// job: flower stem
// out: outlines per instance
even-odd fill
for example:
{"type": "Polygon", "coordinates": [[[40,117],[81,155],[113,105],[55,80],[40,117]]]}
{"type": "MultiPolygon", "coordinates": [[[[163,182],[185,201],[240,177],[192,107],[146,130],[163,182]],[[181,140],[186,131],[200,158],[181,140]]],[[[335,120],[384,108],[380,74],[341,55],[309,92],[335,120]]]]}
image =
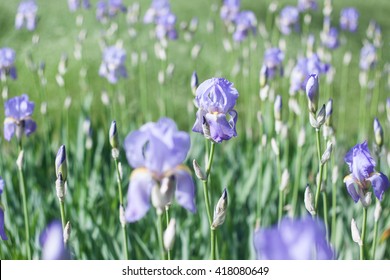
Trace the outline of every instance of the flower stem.
{"type": "Polygon", "coordinates": [[[371,256],[374,261],[375,259],[376,249],[377,243],[378,227],[378,220],[376,220],[374,226],[374,234],[372,246],[371,253],[372,251],[371,256]]]}
{"type": "Polygon", "coordinates": [[[61,216],[62,228],[65,229],[66,222],[65,213],[65,208],[64,201],[60,201],[60,210],[61,216]]]}
{"type": "Polygon", "coordinates": [[[316,137],[317,147],[317,151],[319,166],[319,178],[317,182],[317,186],[316,190],[315,199],[314,209],[317,214],[319,196],[321,189],[322,180],[323,170],[323,164],[321,164],[321,157],[320,138],[320,130],[318,129],[316,129],[316,137]]]}
{"type": "Polygon", "coordinates": [[[211,229],[211,239],[210,237],[211,241],[211,260],[216,260],[216,249],[215,251],[216,243],[216,234],[215,229],[211,229]]]}
{"type": "MultiPolygon", "coordinates": [[[[122,207],[123,207],[123,203],[122,186],[120,173],[119,169],[118,162],[117,158],[114,158],[114,159],[116,170],[117,179],[118,191],[119,202],[122,207]]],[[[127,233],[126,224],[121,224],[122,229],[123,243],[124,258],[127,260],[129,259],[128,246],[127,237],[127,233]]]]}
{"type": "Polygon", "coordinates": [[[329,233],[328,218],[328,214],[327,197],[325,192],[322,192],[323,205],[323,209],[324,213],[323,212],[324,217],[324,221],[326,232],[326,239],[329,240],[329,233]]]}
{"type": "MultiPolygon", "coordinates": [[[[169,207],[166,207],[165,215],[166,217],[166,228],[168,228],[170,222],[169,211],[169,207]]],[[[169,249],[167,251],[167,260],[171,260],[171,253],[169,249]]]]}
{"type": "Polygon", "coordinates": [[[158,239],[160,250],[161,256],[161,260],[165,260],[165,254],[163,242],[163,227],[162,214],[159,214],[158,212],[157,217],[158,215],[157,227],[158,235],[158,239]]]}
{"type": "Polygon", "coordinates": [[[301,175],[302,154],[302,148],[300,147],[297,148],[297,153],[295,169],[295,175],[293,192],[292,203],[293,212],[293,216],[295,216],[297,208],[297,204],[299,188],[300,181],[301,175]]]}
{"type": "MultiPolygon", "coordinates": [[[[331,229],[332,231],[331,236],[331,240],[334,245],[336,242],[336,232],[337,223],[336,225],[337,209],[337,186],[332,177],[332,214],[331,229]]],[[[331,162],[332,170],[333,172],[334,164],[334,158],[332,155],[331,162]]]]}
{"type": "Polygon", "coordinates": [[[360,260],[364,260],[365,258],[364,252],[365,240],[366,231],[367,213],[367,208],[365,207],[363,207],[363,214],[362,231],[361,237],[360,254],[360,260]]]}
{"type": "MultiPolygon", "coordinates": [[[[25,229],[26,249],[27,253],[27,257],[30,261],[31,260],[31,256],[30,239],[29,220],[29,216],[27,206],[26,190],[25,185],[24,177],[21,165],[18,171],[19,171],[20,191],[21,191],[23,207],[24,219],[25,229]]],[[[22,151],[21,148],[20,151],[22,151]]]]}
{"type": "Polygon", "coordinates": [[[281,185],[281,176],[282,178],[281,171],[281,167],[280,148],[280,142],[278,138],[278,140],[279,153],[277,156],[277,175],[278,179],[277,184],[279,188],[279,194],[278,213],[278,225],[280,224],[282,217],[283,213],[284,199],[284,191],[280,189],[281,185]]]}

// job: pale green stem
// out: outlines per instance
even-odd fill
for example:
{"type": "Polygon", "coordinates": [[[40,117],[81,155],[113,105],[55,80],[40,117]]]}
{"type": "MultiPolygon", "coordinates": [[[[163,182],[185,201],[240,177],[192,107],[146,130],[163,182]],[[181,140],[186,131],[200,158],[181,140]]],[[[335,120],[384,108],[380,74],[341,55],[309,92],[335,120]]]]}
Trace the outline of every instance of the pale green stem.
{"type": "Polygon", "coordinates": [[[161,256],[161,260],[165,260],[165,252],[163,242],[163,227],[162,214],[157,214],[158,218],[157,224],[158,238],[159,245],[160,249],[161,256]]]}
{"type": "Polygon", "coordinates": [[[366,229],[367,215],[367,208],[365,207],[363,207],[363,214],[362,231],[361,238],[360,255],[360,260],[364,260],[365,258],[365,254],[364,250],[365,242],[366,229]]]}

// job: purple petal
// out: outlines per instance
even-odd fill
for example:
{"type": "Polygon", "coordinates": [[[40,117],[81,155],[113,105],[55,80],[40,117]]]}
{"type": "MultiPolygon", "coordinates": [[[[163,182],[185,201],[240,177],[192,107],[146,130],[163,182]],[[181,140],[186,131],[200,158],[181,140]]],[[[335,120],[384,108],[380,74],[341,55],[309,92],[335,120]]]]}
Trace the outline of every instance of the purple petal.
{"type": "Polygon", "coordinates": [[[210,135],[213,140],[214,141],[218,143],[222,142],[224,140],[228,140],[234,136],[236,135],[235,128],[234,119],[238,118],[235,116],[233,117],[233,121],[229,123],[226,118],[226,114],[212,114],[208,113],[205,117],[207,122],[210,127],[210,135]],[[232,123],[234,126],[231,126],[232,123]]]}
{"type": "Polygon", "coordinates": [[[28,136],[35,131],[37,126],[35,122],[36,121],[30,120],[32,119],[29,119],[25,120],[25,125],[24,129],[26,136],[28,136]]]}
{"type": "Polygon", "coordinates": [[[145,159],[144,150],[147,144],[148,140],[148,134],[145,132],[141,130],[136,130],[127,135],[127,136],[124,141],[124,148],[126,152],[126,157],[130,165],[134,168],[144,167],[145,165],[145,159]]]}
{"type": "Polygon", "coordinates": [[[175,191],[176,198],[179,204],[186,209],[191,212],[194,213],[196,212],[195,197],[195,187],[192,176],[191,175],[189,171],[185,168],[180,167],[175,170],[176,188],[176,193],[175,191]]]}
{"type": "Polygon", "coordinates": [[[0,205],[0,236],[2,239],[3,240],[8,240],[7,236],[6,236],[4,220],[4,211],[2,207],[0,205]]]}
{"type": "Polygon", "coordinates": [[[383,197],[384,192],[388,189],[389,189],[390,185],[388,178],[383,173],[377,172],[376,172],[369,178],[367,180],[371,181],[372,186],[374,191],[375,196],[381,201],[383,197]]]}
{"type": "Polygon", "coordinates": [[[0,195],[3,193],[4,187],[5,186],[3,178],[0,176],[0,195]]]}
{"type": "Polygon", "coordinates": [[[367,145],[366,141],[361,144],[359,144],[354,147],[353,154],[352,173],[355,178],[361,182],[364,182],[370,175],[370,174],[374,172],[375,162],[370,154],[370,152],[367,145]]]}
{"type": "Polygon", "coordinates": [[[61,260],[70,258],[69,253],[64,245],[63,238],[63,231],[61,221],[56,220],[49,224],[46,228],[42,233],[40,237],[40,242],[42,245],[42,259],[47,260],[61,260]]]}
{"type": "Polygon", "coordinates": [[[150,197],[152,188],[154,187],[156,183],[149,172],[145,169],[136,169],[132,172],[130,180],[128,192],[127,196],[128,202],[125,212],[125,217],[128,222],[135,222],[139,220],[146,214],[150,207],[150,197]]]}
{"type": "Polygon", "coordinates": [[[344,182],[346,185],[347,190],[349,194],[353,199],[356,204],[360,198],[355,188],[355,182],[351,173],[350,175],[348,175],[344,178],[344,182]]]}
{"type": "Polygon", "coordinates": [[[9,121],[5,121],[4,124],[4,138],[8,141],[10,141],[15,132],[16,126],[17,125],[13,122],[9,121]]]}

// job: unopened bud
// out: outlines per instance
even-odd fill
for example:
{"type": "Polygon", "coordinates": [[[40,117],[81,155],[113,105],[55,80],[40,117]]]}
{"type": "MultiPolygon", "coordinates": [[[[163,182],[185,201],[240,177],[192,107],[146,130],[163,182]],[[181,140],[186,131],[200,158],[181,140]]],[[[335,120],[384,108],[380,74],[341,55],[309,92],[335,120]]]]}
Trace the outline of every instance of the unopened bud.
{"type": "Polygon", "coordinates": [[[363,206],[364,207],[366,208],[370,206],[372,201],[372,196],[371,192],[367,192],[364,196],[365,197],[361,197],[360,200],[363,206]]]}
{"type": "Polygon", "coordinates": [[[59,200],[59,201],[63,202],[65,198],[66,191],[65,190],[65,186],[62,175],[60,172],[55,183],[56,189],[56,194],[59,200]]]}
{"type": "Polygon", "coordinates": [[[280,150],[279,152],[279,148],[277,144],[275,139],[273,137],[271,140],[271,147],[273,151],[276,156],[279,156],[280,150]]]}
{"type": "Polygon", "coordinates": [[[119,142],[117,130],[116,121],[112,121],[109,131],[109,141],[112,148],[118,148],[119,144],[119,142]]]}
{"type": "Polygon", "coordinates": [[[57,179],[61,173],[62,180],[65,182],[67,179],[67,167],[66,152],[65,145],[61,145],[57,153],[55,161],[56,175],[57,179]]]}
{"type": "Polygon", "coordinates": [[[70,221],[68,221],[65,226],[63,233],[63,237],[65,245],[67,243],[70,237],[71,231],[71,226],[70,221]]]}
{"type": "Polygon", "coordinates": [[[227,189],[225,188],[216,206],[214,211],[214,215],[213,222],[211,226],[212,230],[216,229],[216,228],[224,223],[226,216],[227,212],[228,200],[227,193],[227,189]]]}
{"type": "Polygon", "coordinates": [[[311,74],[309,78],[306,85],[306,95],[307,95],[309,111],[314,114],[317,112],[319,96],[319,92],[318,75],[314,74],[311,74]]]}
{"type": "Polygon", "coordinates": [[[323,165],[328,161],[329,161],[331,154],[332,154],[333,146],[332,142],[329,141],[327,145],[327,147],[321,158],[321,165],[323,165]]]}
{"type": "Polygon", "coordinates": [[[279,122],[282,118],[282,97],[279,95],[277,95],[275,99],[274,106],[274,116],[275,120],[279,120],[279,122]]]}
{"type": "Polygon", "coordinates": [[[326,109],[325,120],[327,126],[331,126],[332,122],[333,106],[333,100],[334,99],[330,98],[327,103],[326,105],[326,109]]]}
{"type": "Polygon", "coordinates": [[[175,191],[175,180],[174,176],[169,176],[171,177],[164,177],[161,183],[161,186],[157,185],[154,186],[152,190],[151,197],[152,205],[156,208],[157,214],[161,215],[165,209],[172,201],[175,191]]]}
{"type": "Polygon", "coordinates": [[[198,88],[199,84],[197,73],[198,72],[194,71],[191,77],[191,86],[192,92],[195,96],[196,92],[197,88],[198,88]]]}
{"type": "Polygon", "coordinates": [[[196,175],[198,179],[203,180],[201,181],[205,181],[207,179],[205,174],[195,159],[193,161],[193,167],[196,175]]]}
{"type": "Polygon", "coordinates": [[[359,244],[359,246],[361,246],[363,245],[360,235],[359,230],[357,226],[356,221],[353,219],[352,218],[351,225],[351,229],[352,237],[353,241],[359,244]]]}
{"type": "Polygon", "coordinates": [[[379,200],[376,201],[376,206],[374,212],[374,221],[377,222],[379,221],[381,215],[382,209],[381,204],[379,200]]]}
{"type": "Polygon", "coordinates": [[[280,191],[285,191],[287,188],[290,176],[290,175],[287,169],[284,169],[284,170],[281,177],[280,191]]]}
{"type": "Polygon", "coordinates": [[[18,170],[22,170],[23,165],[24,151],[25,150],[21,150],[19,153],[16,163],[16,164],[18,168],[18,170]]]}
{"type": "Polygon", "coordinates": [[[202,127],[203,133],[206,139],[210,139],[211,141],[210,127],[208,123],[207,122],[206,118],[203,115],[202,127]]]}
{"type": "Polygon", "coordinates": [[[165,250],[168,251],[172,249],[174,244],[176,233],[176,223],[175,219],[171,219],[164,233],[163,240],[165,250]]]}
{"type": "Polygon", "coordinates": [[[259,77],[260,88],[262,88],[266,86],[268,80],[268,76],[269,74],[268,75],[269,70],[268,72],[268,67],[264,64],[263,64],[260,70],[259,77]]]}
{"type": "Polygon", "coordinates": [[[316,212],[314,208],[313,197],[311,190],[309,186],[310,185],[307,185],[305,191],[304,198],[304,202],[306,210],[313,216],[316,215],[316,212]]]}
{"type": "Polygon", "coordinates": [[[378,119],[376,118],[375,117],[373,125],[375,138],[376,145],[379,147],[382,147],[383,143],[383,129],[378,119]]]}
{"type": "Polygon", "coordinates": [[[125,210],[123,206],[124,205],[119,205],[119,219],[120,223],[123,228],[126,226],[125,210]]]}

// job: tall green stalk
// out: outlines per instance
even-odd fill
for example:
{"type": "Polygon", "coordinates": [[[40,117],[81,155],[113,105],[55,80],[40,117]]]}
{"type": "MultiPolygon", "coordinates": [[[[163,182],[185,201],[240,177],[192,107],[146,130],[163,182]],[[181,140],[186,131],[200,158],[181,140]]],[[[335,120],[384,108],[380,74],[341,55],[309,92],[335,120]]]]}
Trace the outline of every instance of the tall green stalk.
{"type": "Polygon", "coordinates": [[[365,255],[365,249],[364,251],[365,243],[366,228],[367,218],[367,208],[365,207],[363,207],[363,214],[362,231],[361,237],[360,254],[360,260],[364,260],[366,256],[365,255]]]}

